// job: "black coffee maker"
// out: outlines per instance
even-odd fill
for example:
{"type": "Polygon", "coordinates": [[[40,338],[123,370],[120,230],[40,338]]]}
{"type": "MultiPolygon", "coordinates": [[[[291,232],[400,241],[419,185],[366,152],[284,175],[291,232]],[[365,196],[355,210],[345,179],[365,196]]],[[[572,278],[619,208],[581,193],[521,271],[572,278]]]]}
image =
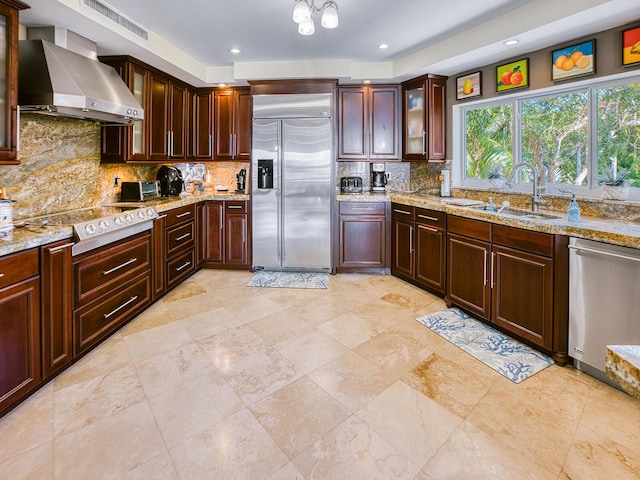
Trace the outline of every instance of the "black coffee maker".
{"type": "Polygon", "coordinates": [[[160,192],[162,197],[179,196],[183,188],[183,180],[181,172],[177,167],[164,165],[160,167],[157,173],[157,180],[160,184],[160,192]]]}
{"type": "Polygon", "coordinates": [[[246,183],[246,171],[245,169],[241,169],[236,175],[237,185],[236,192],[239,193],[245,193],[246,183]]]}

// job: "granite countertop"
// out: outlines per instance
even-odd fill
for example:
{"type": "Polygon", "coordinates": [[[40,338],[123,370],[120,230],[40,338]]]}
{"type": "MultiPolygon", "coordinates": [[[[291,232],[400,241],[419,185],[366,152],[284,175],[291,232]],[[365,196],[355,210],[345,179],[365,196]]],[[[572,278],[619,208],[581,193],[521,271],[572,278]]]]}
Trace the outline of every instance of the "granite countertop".
{"type": "MultiPolygon", "coordinates": [[[[417,193],[391,193],[384,194],[377,193],[349,194],[336,194],[336,200],[346,202],[392,202],[446,212],[446,213],[539,232],[566,235],[589,239],[617,245],[640,248],[640,223],[627,222],[591,217],[583,217],[579,224],[569,224],[565,212],[545,211],[541,212],[557,216],[557,218],[526,218],[478,210],[472,207],[480,202],[457,198],[417,193]]],[[[9,235],[0,233],[0,256],[73,237],[72,227],[51,225],[43,227],[35,223],[22,228],[14,228],[9,235]]],[[[229,200],[250,201],[250,194],[224,193],[216,193],[197,195],[189,195],[184,199],[178,197],[147,202],[143,204],[155,206],[159,212],[182,206],[209,200],[229,200]]]]}
{"type": "Polygon", "coordinates": [[[338,201],[364,202],[386,201],[441,211],[451,214],[534,231],[578,237],[618,245],[636,248],[640,248],[640,223],[637,223],[583,216],[578,224],[569,224],[566,212],[549,211],[541,210],[541,213],[555,216],[559,218],[527,218],[478,210],[472,207],[483,202],[418,193],[364,194],[360,195],[337,195],[338,201]]]}
{"type": "Polygon", "coordinates": [[[640,345],[608,345],[606,351],[606,372],[609,378],[610,378],[624,389],[628,393],[632,396],[640,400],[640,345]]]}
{"type": "MultiPolygon", "coordinates": [[[[47,216],[43,216],[32,219],[22,219],[26,223],[26,227],[14,228],[7,232],[0,232],[0,256],[25,250],[50,243],[73,238],[73,230],[72,226],[48,225],[43,225],[43,221],[47,220],[47,216]]],[[[124,202],[112,203],[104,206],[155,206],[159,213],[175,208],[208,200],[231,200],[250,201],[250,194],[228,193],[206,193],[199,195],[188,195],[185,199],[178,197],[164,198],[143,202],[124,202]]]]}

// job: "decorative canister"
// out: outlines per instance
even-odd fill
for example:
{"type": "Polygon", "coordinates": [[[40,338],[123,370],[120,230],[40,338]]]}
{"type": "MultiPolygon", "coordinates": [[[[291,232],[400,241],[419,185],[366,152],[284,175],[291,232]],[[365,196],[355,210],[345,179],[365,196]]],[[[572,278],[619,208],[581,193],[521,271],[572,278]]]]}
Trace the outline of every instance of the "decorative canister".
{"type": "Polygon", "coordinates": [[[7,199],[0,199],[0,230],[7,230],[13,228],[12,215],[12,202],[7,199]]]}

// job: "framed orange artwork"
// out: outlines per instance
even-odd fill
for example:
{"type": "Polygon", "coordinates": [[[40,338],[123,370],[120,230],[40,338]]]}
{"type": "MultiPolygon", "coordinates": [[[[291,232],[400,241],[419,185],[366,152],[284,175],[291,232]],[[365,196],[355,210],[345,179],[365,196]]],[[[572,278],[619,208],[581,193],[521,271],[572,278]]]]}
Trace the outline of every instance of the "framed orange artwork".
{"type": "Polygon", "coordinates": [[[637,28],[630,29],[623,32],[623,66],[627,66],[640,64],[640,27],[635,27],[637,28]]]}
{"type": "Polygon", "coordinates": [[[576,77],[595,73],[595,39],[555,50],[552,53],[552,81],[564,80],[576,77]]]}

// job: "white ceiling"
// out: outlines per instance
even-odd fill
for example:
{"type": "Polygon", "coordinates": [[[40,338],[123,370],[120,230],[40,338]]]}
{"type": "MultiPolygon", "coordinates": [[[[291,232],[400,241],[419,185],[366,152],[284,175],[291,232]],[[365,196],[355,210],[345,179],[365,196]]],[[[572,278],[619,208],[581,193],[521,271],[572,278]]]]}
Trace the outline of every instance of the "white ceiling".
{"type": "Polygon", "coordinates": [[[337,0],[340,26],[332,30],[322,29],[316,17],[316,34],[307,37],[299,35],[291,17],[295,0],[99,0],[135,22],[150,33],[146,42],[84,6],[84,0],[27,0],[32,9],[21,11],[20,20],[24,26],[53,25],[69,29],[96,42],[99,55],[127,54],[153,65],[195,86],[240,82],[256,79],[311,78],[338,78],[344,83],[366,80],[396,82],[426,73],[452,75],[634,21],[640,18],[640,0],[337,0]],[[515,47],[505,47],[502,41],[517,37],[521,42],[515,47]],[[238,56],[228,52],[231,47],[242,49],[238,56]],[[379,43],[387,43],[390,47],[384,51],[377,48],[379,43]]]}

